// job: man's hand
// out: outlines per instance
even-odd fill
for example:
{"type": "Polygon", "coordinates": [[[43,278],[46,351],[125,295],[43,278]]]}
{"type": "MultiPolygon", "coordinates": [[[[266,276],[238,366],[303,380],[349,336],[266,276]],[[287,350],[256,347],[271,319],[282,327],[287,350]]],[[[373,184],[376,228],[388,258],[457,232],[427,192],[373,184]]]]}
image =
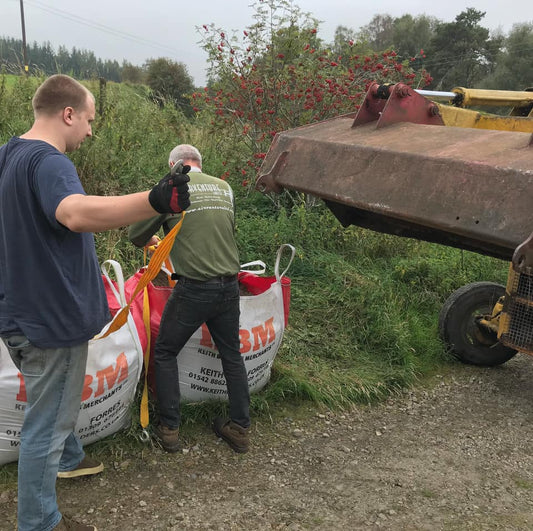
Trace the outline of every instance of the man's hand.
{"type": "Polygon", "coordinates": [[[153,235],[150,239],[144,246],[147,251],[150,255],[154,253],[161,240],[157,235],[153,235]]]}
{"type": "Polygon", "coordinates": [[[533,232],[525,241],[518,246],[514,252],[512,259],[512,265],[514,270],[519,273],[524,273],[529,275],[533,274],[533,232]]]}
{"type": "Polygon", "coordinates": [[[186,209],[190,206],[189,193],[187,184],[191,178],[186,174],[190,170],[190,166],[184,166],[180,164],[176,164],[171,170],[180,169],[179,173],[176,171],[172,171],[168,174],[156,185],[151,190],[149,196],[149,201],[153,209],[160,213],[178,213],[186,209]]]}

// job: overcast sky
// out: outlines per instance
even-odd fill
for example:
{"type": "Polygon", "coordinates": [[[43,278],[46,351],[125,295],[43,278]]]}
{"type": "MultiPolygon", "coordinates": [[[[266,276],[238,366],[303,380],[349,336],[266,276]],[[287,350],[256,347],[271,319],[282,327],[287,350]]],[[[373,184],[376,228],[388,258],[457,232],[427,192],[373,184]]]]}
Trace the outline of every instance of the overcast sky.
{"type": "MultiPolygon", "coordinates": [[[[253,22],[253,0],[195,0],[188,2],[177,0],[43,0],[23,0],[27,41],[41,43],[49,41],[56,51],[59,45],[92,51],[97,58],[127,61],[140,66],[149,58],[166,57],[185,64],[196,85],[203,85],[205,81],[206,55],[200,47],[197,27],[212,23],[230,33],[233,29],[241,31],[253,22]]],[[[295,0],[295,4],[321,21],[318,34],[325,42],[332,42],[336,26],[343,25],[356,30],[369,23],[375,14],[388,14],[395,17],[405,14],[433,16],[444,22],[450,22],[468,6],[487,13],[481,24],[492,30],[500,29],[506,34],[516,22],[533,22],[533,0],[444,0],[440,1],[401,0],[295,0]]],[[[20,0],[0,0],[0,36],[21,38],[20,0]]]]}

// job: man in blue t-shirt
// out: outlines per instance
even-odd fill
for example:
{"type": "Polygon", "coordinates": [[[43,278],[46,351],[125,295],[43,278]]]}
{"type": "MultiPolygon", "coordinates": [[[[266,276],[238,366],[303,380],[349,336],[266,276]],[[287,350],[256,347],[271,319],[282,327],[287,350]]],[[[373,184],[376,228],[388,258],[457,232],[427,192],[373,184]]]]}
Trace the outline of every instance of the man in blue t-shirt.
{"type": "Polygon", "coordinates": [[[86,456],[74,431],[81,401],[89,341],[110,319],[105,293],[98,264],[92,232],[117,228],[162,213],[177,213],[189,206],[188,176],[183,173],[175,175],[167,174],[152,190],[121,196],[89,196],[85,194],[74,166],[64,153],[75,151],[92,132],[91,125],[95,117],[95,97],[82,85],[66,75],[56,75],[47,79],[37,90],[32,101],[35,120],[30,130],[0,147],[0,335],[25,382],[27,401],[21,435],[18,471],[18,531],[62,529],[96,530],[96,527],[74,522],[58,511],[55,487],[56,477],[74,477],[94,474],[103,470],[103,464],[86,456]]]}

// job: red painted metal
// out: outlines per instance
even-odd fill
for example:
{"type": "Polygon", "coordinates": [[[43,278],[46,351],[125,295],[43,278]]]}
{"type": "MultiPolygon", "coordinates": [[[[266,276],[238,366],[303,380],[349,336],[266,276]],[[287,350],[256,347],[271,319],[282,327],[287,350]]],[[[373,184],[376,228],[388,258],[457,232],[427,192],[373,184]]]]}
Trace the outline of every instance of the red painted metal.
{"type": "Polygon", "coordinates": [[[394,85],[380,85],[374,82],[369,88],[362,104],[354,120],[352,127],[375,121],[378,129],[395,123],[406,122],[431,125],[444,125],[437,105],[419,94],[409,86],[401,83],[394,85]]]}

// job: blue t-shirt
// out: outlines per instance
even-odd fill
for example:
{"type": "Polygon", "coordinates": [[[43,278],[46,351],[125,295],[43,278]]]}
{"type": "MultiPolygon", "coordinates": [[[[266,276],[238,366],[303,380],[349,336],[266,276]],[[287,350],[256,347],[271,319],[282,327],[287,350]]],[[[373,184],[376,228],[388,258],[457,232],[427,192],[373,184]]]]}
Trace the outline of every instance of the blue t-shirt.
{"type": "Polygon", "coordinates": [[[74,233],[56,221],[55,213],[58,205],[66,197],[73,194],[85,194],[74,166],[68,157],[47,143],[39,140],[28,140],[15,137],[0,148],[0,335],[6,336],[23,333],[34,345],[43,348],[54,348],[72,346],[85,342],[97,334],[110,319],[109,310],[96,253],[93,233],[74,233]]]}

